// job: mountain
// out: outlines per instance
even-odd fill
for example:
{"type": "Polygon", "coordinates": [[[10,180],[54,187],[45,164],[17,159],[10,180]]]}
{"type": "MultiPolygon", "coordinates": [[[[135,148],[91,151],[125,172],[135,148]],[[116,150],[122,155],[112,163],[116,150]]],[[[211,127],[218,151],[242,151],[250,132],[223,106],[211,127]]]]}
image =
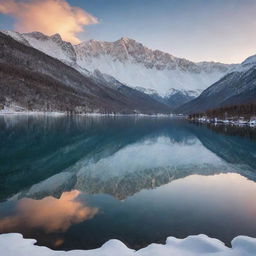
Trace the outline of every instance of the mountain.
{"type": "Polygon", "coordinates": [[[177,111],[184,113],[190,113],[201,112],[212,109],[218,108],[223,106],[227,106],[240,104],[255,103],[256,101],[256,55],[255,55],[248,58],[238,66],[231,72],[218,81],[201,93],[201,95],[195,99],[181,106],[177,111]]]}
{"type": "Polygon", "coordinates": [[[168,103],[168,105],[173,106],[175,106],[175,109],[188,102],[189,102],[199,96],[202,91],[200,90],[192,91],[194,90],[182,90],[172,89],[168,92],[170,94],[164,98],[168,103]]]}
{"type": "Polygon", "coordinates": [[[51,36],[47,36],[40,32],[36,32],[21,34],[17,32],[11,31],[1,31],[6,34],[10,36],[14,39],[28,46],[32,46],[32,47],[41,51],[48,55],[63,61],[63,62],[74,63],[76,62],[76,53],[71,43],[63,41],[60,35],[56,34],[51,36]]]}
{"type": "Polygon", "coordinates": [[[12,108],[21,110],[42,111],[59,111],[81,113],[89,112],[112,113],[169,113],[170,109],[165,105],[156,101],[144,93],[121,84],[112,87],[94,78],[88,71],[84,70],[79,72],[75,63],[75,53],[71,44],[63,42],[59,36],[45,37],[40,33],[36,33],[21,35],[15,33],[11,36],[0,33],[0,88],[1,92],[0,99],[0,108],[12,108]],[[34,46],[41,47],[46,51],[51,51],[51,55],[61,56],[62,62],[32,47],[31,48],[32,41],[34,46]],[[67,62],[73,62],[73,65],[66,65],[67,62]],[[52,44],[56,45],[56,49],[51,47],[52,44]],[[38,40],[44,42],[39,45],[38,40]],[[48,48],[44,45],[50,45],[48,48]],[[33,39],[29,39],[32,35],[33,39]]]}
{"type": "Polygon", "coordinates": [[[177,107],[193,99],[198,96],[200,92],[218,80],[236,66],[212,62],[205,62],[195,63],[186,59],[178,58],[158,50],[152,50],[139,43],[134,40],[127,38],[122,38],[114,42],[103,42],[92,40],[74,46],[67,42],[63,41],[59,35],[47,36],[39,32],[35,32],[23,34],[10,31],[3,31],[20,42],[33,47],[71,66],[80,72],[86,74],[92,73],[96,70],[113,77],[121,83],[150,95],[154,99],[173,107],[177,107]]]}
{"type": "Polygon", "coordinates": [[[187,91],[194,91],[206,89],[210,85],[218,80],[230,70],[235,65],[228,65],[220,63],[208,62],[195,63],[186,59],[178,58],[158,50],[152,50],[139,43],[134,40],[127,38],[122,38],[114,42],[103,42],[92,40],[74,46],[77,56],[77,61],[78,65],[91,71],[98,69],[103,73],[109,74],[121,82],[132,87],[140,87],[148,90],[150,93],[155,92],[164,97],[169,97],[169,91],[173,89],[187,91]]]}

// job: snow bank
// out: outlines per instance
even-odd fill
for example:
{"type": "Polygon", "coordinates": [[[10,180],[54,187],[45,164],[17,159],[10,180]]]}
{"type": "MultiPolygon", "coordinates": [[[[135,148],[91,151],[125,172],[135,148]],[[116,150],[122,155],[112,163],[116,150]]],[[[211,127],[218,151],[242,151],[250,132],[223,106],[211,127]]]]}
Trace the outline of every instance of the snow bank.
{"type": "Polygon", "coordinates": [[[210,238],[205,235],[190,236],[184,239],[177,239],[173,237],[168,238],[165,245],[157,244],[152,244],[145,248],[137,251],[128,248],[121,242],[117,240],[111,240],[106,243],[100,248],[92,250],[75,250],[66,252],[64,251],[55,251],[45,247],[34,245],[37,240],[31,239],[24,239],[21,234],[11,233],[13,234],[6,234],[0,235],[0,255],[11,256],[25,256],[29,255],[38,256],[102,256],[256,256],[256,238],[252,238],[244,236],[239,236],[232,240],[232,248],[228,248],[220,241],[216,239],[210,238]]]}

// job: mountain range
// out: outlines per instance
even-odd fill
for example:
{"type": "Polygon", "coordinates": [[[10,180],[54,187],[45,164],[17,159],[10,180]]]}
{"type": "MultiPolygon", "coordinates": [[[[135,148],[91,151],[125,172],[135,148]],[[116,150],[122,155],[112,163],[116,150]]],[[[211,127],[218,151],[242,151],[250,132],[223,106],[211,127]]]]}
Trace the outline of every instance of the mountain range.
{"type": "Polygon", "coordinates": [[[167,113],[175,111],[181,113],[190,113],[229,104],[250,102],[255,100],[255,77],[256,55],[250,57],[240,64],[226,64],[214,62],[201,62],[197,63],[157,50],[152,50],[132,39],[122,38],[114,42],[104,42],[93,40],[86,41],[76,45],[63,41],[59,34],[47,36],[39,32],[35,32],[23,34],[10,31],[1,31],[1,41],[6,46],[1,48],[1,65],[4,66],[1,73],[1,84],[4,92],[0,99],[2,105],[16,105],[26,109],[60,111],[67,110],[76,112],[139,113],[167,113]],[[17,80],[23,80],[24,88],[17,84],[17,80]],[[30,54],[23,54],[24,48],[30,54]],[[50,93],[51,90],[55,91],[56,95],[50,93]],[[4,86],[8,80],[9,87],[4,86]],[[45,92],[48,86],[49,95],[45,92]],[[38,83],[38,79],[46,81],[38,83]],[[33,72],[34,79],[30,80],[33,72]],[[30,83],[30,89],[26,88],[30,83]],[[37,88],[35,93],[33,86],[37,88]],[[12,42],[9,46],[7,42],[12,42]]]}
{"type": "Polygon", "coordinates": [[[55,111],[79,113],[86,113],[90,112],[97,113],[120,113],[124,114],[131,113],[144,113],[148,114],[157,113],[169,113],[171,108],[153,99],[149,96],[141,92],[121,84],[114,80],[117,83],[104,82],[90,74],[86,74],[38,50],[12,38],[0,32],[0,91],[1,89],[0,102],[3,108],[10,108],[15,110],[46,111],[55,111]]]}
{"type": "Polygon", "coordinates": [[[189,102],[179,107],[177,111],[184,113],[189,113],[202,112],[207,110],[214,109],[221,107],[234,105],[256,103],[256,55],[248,58],[238,66],[231,72],[226,75],[221,79],[202,92],[200,96],[189,102]]]}

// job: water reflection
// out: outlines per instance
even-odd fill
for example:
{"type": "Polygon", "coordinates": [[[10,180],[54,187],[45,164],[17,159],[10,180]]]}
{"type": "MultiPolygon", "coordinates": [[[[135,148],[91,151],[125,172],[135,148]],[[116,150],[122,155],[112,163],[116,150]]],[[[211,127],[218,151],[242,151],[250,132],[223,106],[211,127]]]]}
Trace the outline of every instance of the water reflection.
{"type": "Polygon", "coordinates": [[[117,238],[134,248],[140,248],[152,242],[164,242],[167,236],[184,237],[193,234],[203,233],[220,239],[228,244],[233,237],[240,234],[256,236],[256,182],[256,142],[246,137],[241,137],[242,131],[237,136],[188,123],[181,119],[121,118],[50,117],[22,117],[16,118],[4,116],[0,118],[0,197],[3,201],[0,205],[0,232],[22,232],[25,236],[36,238],[40,244],[62,249],[86,249],[98,247],[110,239],[117,238]]]}
{"type": "MultiPolygon", "coordinates": [[[[17,212],[9,219],[15,222],[9,226],[2,226],[6,229],[0,232],[14,231],[22,233],[26,236],[36,238],[40,245],[46,245],[56,249],[82,249],[97,248],[110,239],[116,238],[133,248],[141,248],[153,242],[164,243],[167,236],[172,236],[183,238],[189,235],[203,233],[222,240],[228,245],[233,238],[238,235],[256,236],[256,184],[238,174],[229,173],[208,176],[192,175],[172,182],[152,190],[143,190],[133,196],[121,201],[111,196],[104,194],[89,195],[85,193],[72,192],[63,194],[70,198],[76,198],[81,214],[77,214],[72,210],[77,209],[75,204],[71,203],[65,211],[74,213],[73,218],[62,219],[63,211],[59,212],[59,221],[57,214],[52,220],[56,221],[53,226],[47,222],[42,220],[40,214],[31,220],[31,214],[24,214],[17,212]],[[86,214],[82,213],[85,207],[86,214]]],[[[45,204],[44,200],[32,200],[38,210],[44,208],[45,204]]],[[[11,215],[6,205],[1,204],[0,212],[11,215]]],[[[19,201],[7,202],[15,204],[18,208],[21,201],[29,199],[23,199],[19,201]]]]}
{"type": "Polygon", "coordinates": [[[120,199],[124,199],[129,196],[145,188],[153,188],[167,183],[175,179],[183,177],[195,173],[210,174],[230,171],[233,169],[215,155],[205,148],[199,141],[194,138],[185,142],[176,143],[166,136],[160,136],[156,138],[146,138],[139,142],[132,144],[121,149],[113,155],[103,158],[95,162],[86,162],[82,161],[75,167],[76,171],[77,181],[73,186],[77,189],[91,193],[108,193],[120,199]]]}
{"type": "MultiPolygon", "coordinates": [[[[126,118],[117,119],[107,118],[63,117],[56,118],[43,116],[39,117],[25,117],[19,116],[17,122],[16,117],[8,116],[2,116],[0,119],[0,176],[1,174],[0,198],[5,198],[23,189],[48,178],[68,168],[72,167],[79,161],[86,158],[96,160],[113,154],[122,148],[126,146],[142,139],[147,135],[158,136],[158,133],[168,130],[170,124],[166,119],[161,122],[156,122],[151,119],[141,120],[126,118]]],[[[177,131],[172,135],[176,141],[185,140],[191,136],[183,130],[177,131]]],[[[173,126],[172,130],[176,130],[173,126]]],[[[178,126],[182,126],[177,123],[178,126]]]]}
{"type": "MultiPolygon", "coordinates": [[[[46,197],[41,200],[35,200],[27,198],[22,199],[17,202],[9,202],[8,216],[0,215],[0,233],[6,233],[11,232],[14,230],[21,229],[25,225],[27,229],[39,228],[43,230],[47,233],[57,232],[63,232],[67,230],[72,224],[77,223],[93,218],[97,214],[98,210],[97,208],[89,207],[76,200],[80,193],[79,191],[73,191],[69,192],[64,192],[59,199],[51,197],[46,197]]],[[[4,205],[1,205],[0,210],[2,206],[4,209],[4,205]]]]}
{"type": "Polygon", "coordinates": [[[16,117],[6,116],[0,118],[0,167],[1,182],[0,191],[0,197],[5,198],[21,191],[20,198],[25,190],[31,189],[25,196],[40,198],[49,195],[60,196],[63,191],[75,189],[91,192],[99,192],[115,194],[119,198],[124,198],[142,189],[162,185],[173,179],[195,173],[202,174],[210,174],[231,171],[239,173],[251,179],[255,179],[256,160],[255,162],[256,151],[255,142],[240,137],[226,136],[213,132],[205,127],[198,127],[181,120],[160,119],[112,118],[58,117],[51,117],[43,116],[39,117],[23,116],[16,117]],[[128,184],[135,180],[139,180],[136,188],[132,188],[135,183],[128,184]],[[128,187],[130,191],[121,191],[123,186],[128,187]],[[113,191],[114,183],[119,188],[113,191]],[[49,184],[54,184],[48,191],[49,184]]]}
{"type": "Polygon", "coordinates": [[[256,151],[255,142],[241,137],[227,136],[213,132],[205,127],[199,127],[182,120],[159,119],[109,118],[82,118],[60,117],[56,119],[48,117],[32,118],[25,121],[30,125],[25,127],[23,122],[11,126],[9,121],[5,134],[2,138],[17,143],[12,150],[5,152],[6,157],[3,166],[4,190],[15,198],[28,197],[38,199],[50,196],[60,197],[63,192],[75,189],[89,193],[104,193],[112,195],[119,199],[124,199],[142,190],[157,187],[183,177],[193,174],[210,175],[229,172],[238,173],[250,179],[255,180],[256,159],[256,151]],[[6,166],[6,159],[10,159],[16,151],[14,161],[9,161],[6,166]],[[32,157],[29,153],[37,151],[41,152],[32,157]],[[13,133],[11,139],[8,132],[10,128],[13,133]],[[23,152],[23,158],[19,158],[20,151],[23,152]],[[12,191],[19,192],[14,196],[12,191]],[[27,146],[26,140],[30,140],[27,146]],[[16,184],[11,186],[7,184],[16,184]]]}
{"type": "Polygon", "coordinates": [[[191,128],[196,137],[201,141],[203,145],[219,157],[229,163],[235,165],[244,171],[249,170],[254,173],[249,177],[255,180],[254,174],[256,169],[256,140],[249,137],[256,138],[256,129],[248,127],[236,127],[210,126],[206,127],[204,126],[200,127],[200,126],[193,125],[191,128]],[[250,136],[247,135],[250,134],[250,136]]]}

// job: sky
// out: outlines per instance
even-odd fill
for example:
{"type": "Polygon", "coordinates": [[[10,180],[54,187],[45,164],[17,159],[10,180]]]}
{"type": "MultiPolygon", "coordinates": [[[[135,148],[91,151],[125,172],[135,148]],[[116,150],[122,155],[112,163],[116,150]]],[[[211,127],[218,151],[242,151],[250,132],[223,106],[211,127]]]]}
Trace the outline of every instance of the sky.
{"type": "Polygon", "coordinates": [[[0,29],[5,29],[23,32],[40,31],[48,35],[59,33],[66,40],[76,44],[84,40],[93,39],[107,41],[115,41],[122,37],[132,38],[153,49],[159,49],[178,57],[182,57],[194,61],[217,61],[227,63],[239,63],[249,56],[256,54],[256,0],[0,0],[0,29]]]}

